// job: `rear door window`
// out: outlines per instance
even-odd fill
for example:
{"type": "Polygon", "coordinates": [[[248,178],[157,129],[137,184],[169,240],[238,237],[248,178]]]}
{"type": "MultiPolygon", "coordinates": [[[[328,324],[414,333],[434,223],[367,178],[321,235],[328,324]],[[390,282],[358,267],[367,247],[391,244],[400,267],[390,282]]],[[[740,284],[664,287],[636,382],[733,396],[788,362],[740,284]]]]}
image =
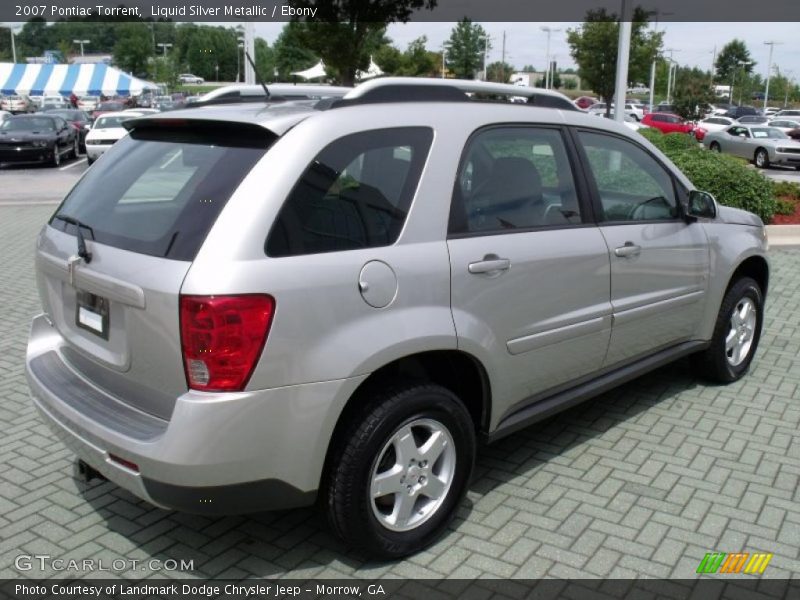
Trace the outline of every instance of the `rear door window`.
{"type": "Polygon", "coordinates": [[[433,137],[431,128],[409,127],[367,131],[349,135],[330,144],[315,157],[286,200],[267,238],[265,249],[269,256],[278,257],[339,251],[390,245],[396,241],[405,222],[433,137]]]}
{"type": "Polygon", "coordinates": [[[242,130],[230,126],[227,130],[195,126],[179,130],[153,129],[135,130],[115,144],[84,176],[66,198],[50,222],[51,226],[75,234],[75,226],[58,219],[58,215],[71,217],[86,225],[82,232],[88,240],[144,254],[179,260],[193,260],[212,225],[234,191],[276,137],[264,129],[242,130]]]}

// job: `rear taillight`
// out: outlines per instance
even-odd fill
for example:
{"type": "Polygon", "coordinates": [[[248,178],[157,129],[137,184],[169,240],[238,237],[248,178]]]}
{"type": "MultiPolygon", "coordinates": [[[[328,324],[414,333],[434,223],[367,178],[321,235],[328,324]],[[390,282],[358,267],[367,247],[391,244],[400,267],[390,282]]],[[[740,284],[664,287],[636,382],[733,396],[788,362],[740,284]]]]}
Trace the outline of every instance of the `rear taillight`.
{"type": "Polygon", "coordinates": [[[182,349],[187,382],[191,389],[209,391],[240,391],[244,389],[254,369],[265,343],[275,311],[275,299],[268,295],[237,295],[233,296],[180,296],[180,321],[182,349]]]}

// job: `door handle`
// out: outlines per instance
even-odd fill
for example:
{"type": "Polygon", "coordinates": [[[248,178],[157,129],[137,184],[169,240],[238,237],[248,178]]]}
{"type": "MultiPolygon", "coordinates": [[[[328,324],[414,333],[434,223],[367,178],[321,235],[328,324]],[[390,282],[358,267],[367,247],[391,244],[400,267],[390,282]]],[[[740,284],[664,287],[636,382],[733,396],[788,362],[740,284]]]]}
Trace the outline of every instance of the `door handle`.
{"type": "Polygon", "coordinates": [[[495,255],[486,255],[483,260],[471,263],[469,263],[468,268],[469,273],[474,274],[499,274],[499,272],[507,270],[510,268],[511,263],[510,259],[500,258],[495,255]]]}
{"type": "Polygon", "coordinates": [[[638,256],[641,252],[641,246],[637,245],[632,242],[628,241],[621,247],[615,248],[614,253],[617,257],[631,257],[638,256]]]}

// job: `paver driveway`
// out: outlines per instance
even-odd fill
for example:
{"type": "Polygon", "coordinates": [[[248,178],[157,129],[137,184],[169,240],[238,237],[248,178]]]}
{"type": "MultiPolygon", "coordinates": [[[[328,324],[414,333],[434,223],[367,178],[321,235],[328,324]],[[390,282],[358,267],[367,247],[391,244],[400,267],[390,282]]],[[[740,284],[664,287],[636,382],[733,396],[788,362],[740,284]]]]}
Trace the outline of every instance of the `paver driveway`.
{"type": "Polygon", "coordinates": [[[22,367],[29,319],[39,310],[32,273],[33,237],[54,207],[0,206],[0,238],[2,311],[0,315],[0,577],[53,575],[54,570],[17,572],[13,563],[19,554],[68,559],[139,560],[146,566],[120,572],[121,576],[242,577],[524,577],[692,577],[705,552],[774,552],[764,577],[800,577],[800,433],[800,250],[775,250],[765,333],[751,375],[728,387],[709,387],[694,379],[688,360],[662,369],[483,450],[468,498],[447,535],[432,548],[401,562],[378,564],[342,547],[312,509],[214,520],[155,509],[109,483],[83,484],[72,478],[72,456],[50,435],[30,403],[22,367]],[[150,560],[194,560],[194,571],[156,574],[150,560]]]}

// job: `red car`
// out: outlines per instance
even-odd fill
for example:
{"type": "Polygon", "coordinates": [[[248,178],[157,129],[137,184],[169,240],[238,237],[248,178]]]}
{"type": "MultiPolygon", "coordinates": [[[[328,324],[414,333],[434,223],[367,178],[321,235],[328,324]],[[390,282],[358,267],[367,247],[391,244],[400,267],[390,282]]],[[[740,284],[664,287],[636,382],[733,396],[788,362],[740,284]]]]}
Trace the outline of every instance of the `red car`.
{"type": "Polygon", "coordinates": [[[598,101],[596,98],[585,96],[581,96],[574,101],[577,107],[586,110],[598,101]]]}
{"type": "Polygon", "coordinates": [[[689,133],[693,130],[694,126],[690,123],[685,122],[682,118],[676,115],[668,113],[659,113],[656,112],[645,115],[640,124],[658,129],[664,133],[689,133]]]}

